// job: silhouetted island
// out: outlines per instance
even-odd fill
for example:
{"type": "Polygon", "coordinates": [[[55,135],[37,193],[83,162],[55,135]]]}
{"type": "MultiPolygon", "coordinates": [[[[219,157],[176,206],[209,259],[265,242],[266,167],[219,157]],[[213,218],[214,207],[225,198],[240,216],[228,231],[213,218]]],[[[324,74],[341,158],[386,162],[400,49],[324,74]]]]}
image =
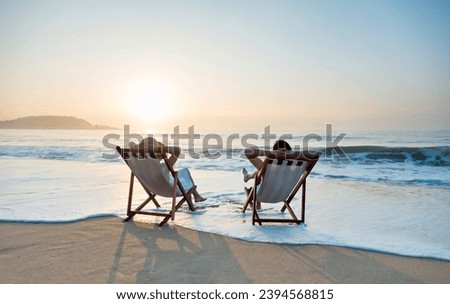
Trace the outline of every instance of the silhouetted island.
{"type": "Polygon", "coordinates": [[[74,117],[64,116],[30,116],[28,117],[24,117],[11,120],[0,121],[0,129],[77,129],[94,130],[115,129],[115,128],[106,126],[98,125],[93,125],[85,120],[74,117]]]}

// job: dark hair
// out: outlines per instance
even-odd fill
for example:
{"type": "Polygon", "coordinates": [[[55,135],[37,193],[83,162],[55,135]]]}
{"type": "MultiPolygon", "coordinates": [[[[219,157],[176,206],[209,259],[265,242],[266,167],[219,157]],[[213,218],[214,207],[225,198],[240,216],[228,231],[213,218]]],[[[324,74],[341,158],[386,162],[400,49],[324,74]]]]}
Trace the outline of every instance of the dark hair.
{"type": "Polygon", "coordinates": [[[272,150],[277,150],[286,149],[284,150],[292,151],[292,149],[290,145],[286,141],[282,140],[277,140],[274,144],[272,148],[272,150]]]}

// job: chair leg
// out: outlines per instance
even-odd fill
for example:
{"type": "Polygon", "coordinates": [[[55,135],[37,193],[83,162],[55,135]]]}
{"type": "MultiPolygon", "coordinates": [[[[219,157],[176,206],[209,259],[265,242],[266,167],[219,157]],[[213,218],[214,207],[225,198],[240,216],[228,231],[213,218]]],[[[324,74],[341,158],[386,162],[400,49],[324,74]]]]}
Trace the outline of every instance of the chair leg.
{"type": "Polygon", "coordinates": [[[292,222],[294,222],[298,224],[302,223],[301,222],[297,217],[292,209],[288,203],[285,203],[285,206],[287,210],[288,210],[290,214],[293,219],[292,222]]]}
{"type": "Polygon", "coordinates": [[[259,183],[258,177],[255,177],[255,181],[252,193],[253,194],[252,196],[253,206],[252,223],[254,226],[255,222],[258,222],[261,227],[262,224],[259,217],[259,216],[257,212],[257,209],[260,208],[260,202],[258,202],[257,197],[257,191],[254,189],[257,189],[258,181],[259,183]]]}
{"type": "Polygon", "coordinates": [[[252,223],[254,226],[255,222],[258,222],[259,225],[262,226],[262,222],[259,216],[257,209],[258,209],[257,206],[258,204],[253,203],[253,208],[252,223]]]}
{"type": "Polygon", "coordinates": [[[256,213],[257,212],[255,206],[255,204],[253,204],[252,209],[252,225],[255,225],[256,213]]]}
{"type": "Polygon", "coordinates": [[[125,222],[132,218],[140,211],[153,199],[154,199],[154,195],[153,195],[149,197],[143,202],[135,209],[131,211],[127,214],[128,216],[123,221],[125,222]]]}
{"type": "Polygon", "coordinates": [[[245,204],[244,204],[242,212],[245,213],[247,208],[248,208],[248,205],[252,203],[253,189],[254,188],[246,188],[245,186],[244,190],[245,189],[247,196],[247,198],[245,204]]]}
{"type": "Polygon", "coordinates": [[[197,186],[194,186],[191,190],[187,192],[184,198],[188,204],[190,211],[195,211],[195,207],[192,200],[193,191],[195,191],[197,186]]]}
{"type": "Polygon", "coordinates": [[[177,188],[178,180],[178,176],[177,172],[175,172],[174,177],[174,181],[172,203],[171,216],[171,220],[174,220],[175,218],[175,212],[176,200],[177,188]]]}
{"type": "Polygon", "coordinates": [[[302,194],[302,198],[301,215],[301,222],[305,223],[305,215],[306,197],[306,179],[303,185],[302,194]]]}
{"type": "Polygon", "coordinates": [[[160,222],[159,226],[163,226],[164,224],[168,222],[169,218],[170,220],[173,212],[174,215],[178,209],[187,201],[187,198],[185,197],[183,197],[175,206],[173,210],[170,214],[163,219],[164,220],[160,222]]]}
{"type": "MultiPolygon", "coordinates": [[[[131,212],[132,197],[133,193],[134,181],[134,175],[135,174],[131,173],[130,180],[129,193],[128,197],[127,212],[127,216],[130,216],[131,212]]],[[[130,218],[128,218],[124,221],[126,221],[130,218]]]]}
{"type": "Polygon", "coordinates": [[[164,225],[164,224],[168,222],[171,217],[171,215],[167,215],[169,216],[164,217],[163,221],[162,221],[157,225],[161,227],[164,225]]]}
{"type": "MultiPolygon", "coordinates": [[[[195,185],[187,192],[186,192],[179,179],[178,180],[177,184],[183,196],[183,203],[185,200],[188,204],[190,211],[195,211],[195,207],[192,201],[192,194],[194,190],[195,190],[197,186],[195,185]]],[[[178,205],[182,206],[179,204],[178,204],[178,205]]],[[[178,206],[177,210],[179,208],[178,206]]]]}
{"type": "Polygon", "coordinates": [[[157,208],[160,208],[161,207],[157,200],[155,199],[155,195],[153,194],[149,195],[151,196],[151,199],[157,208]]]}

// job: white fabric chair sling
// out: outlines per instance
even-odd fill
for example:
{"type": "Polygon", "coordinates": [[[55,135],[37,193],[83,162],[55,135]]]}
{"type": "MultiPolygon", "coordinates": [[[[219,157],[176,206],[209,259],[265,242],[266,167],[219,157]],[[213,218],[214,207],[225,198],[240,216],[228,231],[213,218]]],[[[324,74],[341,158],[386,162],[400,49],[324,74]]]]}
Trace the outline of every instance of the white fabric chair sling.
{"type": "Polygon", "coordinates": [[[123,149],[120,147],[115,147],[131,170],[130,185],[129,190],[127,210],[127,216],[123,221],[127,221],[132,218],[137,214],[160,216],[165,218],[160,222],[160,226],[164,225],[169,219],[174,220],[176,211],[185,203],[187,203],[191,212],[195,210],[191,197],[191,193],[196,187],[191,179],[189,183],[185,183],[184,187],[178,177],[178,172],[171,167],[166,158],[163,158],[163,162],[159,159],[152,158],[148,153],[132,152],[128,149],[123,149]],[[134,181],[135,176],[149,196],[149,197],[136,208],[132,210],[132,201],[134,181]],[[161,207],[155,196],[172,197],[172,205],[169,211],[141,211],[151,200],[157,208],[161,207]],[[172,177],[170,179],[163,174],[167,171],[162,167],[167,165],[168,172],[172,177]],[[181,201],[177,202],[177,197],[181,197],[181,201]],[[189,188],[185,189],[186,184],[189,188]]]}

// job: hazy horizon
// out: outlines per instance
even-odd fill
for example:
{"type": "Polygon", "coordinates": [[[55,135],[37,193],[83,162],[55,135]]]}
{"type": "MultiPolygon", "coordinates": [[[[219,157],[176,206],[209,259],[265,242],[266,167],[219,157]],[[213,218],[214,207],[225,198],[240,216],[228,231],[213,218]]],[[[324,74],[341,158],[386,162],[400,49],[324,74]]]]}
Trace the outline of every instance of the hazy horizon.
{"type": "Polygon", "coordinates": [[[8,120],[26,116],[49,115],[73,116],[84,119],[93,124],[121,127],[126,124],[135,129],[170,129],[178,125],[183,131],[193,124],[200,129],[262,129],[269,124],[275,129],[309,130],[325,128],[328,123],[341,130],[450,130],[450,2],[442,1],[232,1],[45,1],[0,1],[0,120],[8,120]]]}

